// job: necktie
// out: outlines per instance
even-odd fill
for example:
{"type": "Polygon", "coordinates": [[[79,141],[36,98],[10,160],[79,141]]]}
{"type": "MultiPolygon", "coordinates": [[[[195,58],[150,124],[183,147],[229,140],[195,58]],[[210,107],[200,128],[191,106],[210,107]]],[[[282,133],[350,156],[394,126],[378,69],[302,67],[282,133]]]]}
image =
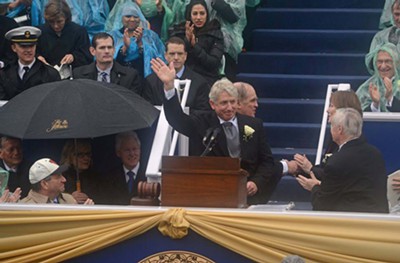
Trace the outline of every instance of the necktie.
{"type": "Polygon", "coordinates": [[[24,70],[23,77],[22,79],[26,79],[27,76],[30,69],[28,66],[24,66],[23,69],[24,70]]]}
{"type": "Polygon", "coordinates": [[[240,145],[238,132],[231,122],[225,122],[222,124],[227,140],[227,144],[229,153],[231,157],[239,157],[240,155],[240,145]]]}
{"type": "Polygon", "coordinates": [[[101,81],[103,82],[107,82],[108,84],[108,79],[107,78],[108,74],[106,72],[102,72],[100,73],[101,77],[101,81]]]}
{"type": "Polygon", "coordinates": [[[129,178],[127,183],[128,185],[129,194],[130,193],[132,193],[133,189],[133,185],[135,173],[131,171],[128,171],[127,174],[129,178]]]}

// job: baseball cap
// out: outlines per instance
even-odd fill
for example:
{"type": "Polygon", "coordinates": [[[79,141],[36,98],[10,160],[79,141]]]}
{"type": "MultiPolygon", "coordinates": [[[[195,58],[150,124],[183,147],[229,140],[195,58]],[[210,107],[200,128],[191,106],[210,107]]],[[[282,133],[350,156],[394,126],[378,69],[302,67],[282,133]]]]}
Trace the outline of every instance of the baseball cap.
{"type": "Polygon", "coordinates": [[[68,165],[66,164],[60,166],[54,161],[48,158],[45,158],[38,160],[30,167],[29,174],[29,179],[32,185],[39,182],[47,177],[51,175],[58,174],[60,174],[68,169],[68,165]]]}

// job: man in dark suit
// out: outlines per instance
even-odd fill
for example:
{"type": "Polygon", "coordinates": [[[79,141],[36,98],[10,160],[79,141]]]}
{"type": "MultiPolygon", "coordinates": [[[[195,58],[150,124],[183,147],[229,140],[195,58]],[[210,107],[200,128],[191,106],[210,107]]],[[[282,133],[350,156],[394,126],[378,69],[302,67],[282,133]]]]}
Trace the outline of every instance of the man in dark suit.
{"type": "Polygon", "coordinates": [[[121,159],[122,165],[121,165],[109,173],[105,179],[107,188],[107,201],[106,199],[101,203],[119,205],[129,205],[131,198],[138,195],[137,189],[139,181],[147,181],[145,174],[146,165],[140,162],[141,156],[141,143],[136,133],[132,131],[121,133],[116,135],[116,155],[121,159]]]}
{"type": "Polygon", "coordinates": [[[164,107],[166,117],[171,126],[181,133],[189,137],[191,141],[197,144],[197,156],[206,148],[202,144],[203,136],[209,131],[221,131],[215,133],[215,144],[209,154],[215,156],[223,156],[240,157],[241,161],[241,167],[249,173],[247,185],[248,204],[258,204],[267,202],[265,189],[268,184],[274,169],[274,162],[270,148],[267,143],[262,120],[236,113],[238,95],[237,90],[229,80],[225,79],[216,82],[211,89],[209,96],[210,98],[210,106],[215,111],[196,113],[189,115],[184,114],[178,102],[173,86],[173,82],[175,75],[175,71],[173,62],[168,66],[160,59],[152,60],[152,69],[164,83],[165,94],[164,107]]]}
{"type": "Polygon", "coordinates": [[[137,71],[132,68],[124,67],[113,59],[115,50],[113,37],[106,33],[99,33],[94,35],[90,49],[91,54],[96,58],[94,63],[76,68],[73,71],[73,77],[76,79],[90,79],[105,82],[118,84],[138,94],[141,94],[141,89],[142,81],[137,71]]]}
{"type": "Polygon", "coordinates": [[[331,121],[331,132],[333,140],[339,145],[339,150],[328,159],[323,171],[324,175],[320,182],[311,171],[310,175],[311,179],[299,175],[298,180],[301,185],[312,193],[312,204],[314,210],[336,211],[388,213],[387,188],[387,178],[384,160],[378,149],[367,143],[364,138],[360,138],[362,129],[362,118],[359,112],[351,108],[342,108],[337,110],[331,121]]]}
{"type": "Polygon", "coordinates": [[[19,187],[22,190],[21,197],[25,197],[28,193],[31,187],[29,179],[29,165],[23,161],[23,153],[22,149],[21,140],[13,137],[3,136],[0,140],[0,157],[1,159],[0,163],[0,167],[9,172],[9,177],[7,186],[10,191],[13,192],[19,187]]]}
{"type": "MultiPolygon", "coordinates": [[[[248,83],[242,82],[236,82],[232,84],[237,88],[238,92],[238,101],[237,112],[244,115],[255,117],[258,106],[258,97],[255,90],[253,86],[248,83]]],[[[267,188],[266,194],[268,200],[273,193],[281,179],[283,175],[288,174],[295,174],[299,168],[297,164],[293,159],[292,161],[284,160],[279,161],[275,160],[274,163],[274,171],[267,188]]]]}
{"type": "Polygon", "coordinates": [[[35,56],[37,40],[41,33],[41,31],[34,27],[27,26],[25,27],[19,27],[11,30],[6,33],[5,37],[12,42],[11,48],[18,55],[18,60],[8,63],[4,68],[0,70],[0,100],[9,100],[25,90],[34,86],[48,82],[56,81],[60,80],[60,75],[55,69],[50,66],[46,65],[37,59],[35,56]]]}
{"type": "MultiPolygon", "coordinates": [[[[181,38],[175,37],[171,37],[166,44],[165,58],[169,63],[174,62],[175,69],[177,78],[183,80],[187,79],[191,80],[190,90],[187,99],[186,105],[192,109],[197,110],[211,110],[208,101],[208,96],[210,88],[206,80],[202,76],[185,66],[187,55],[185,47],[185,43],[181,38]]],[[[162,105],[164,97],[164,92],[163,83],[154,72],[146,78],[147,85],[143,91],[143,97],[154,105],[162,105]]]]}

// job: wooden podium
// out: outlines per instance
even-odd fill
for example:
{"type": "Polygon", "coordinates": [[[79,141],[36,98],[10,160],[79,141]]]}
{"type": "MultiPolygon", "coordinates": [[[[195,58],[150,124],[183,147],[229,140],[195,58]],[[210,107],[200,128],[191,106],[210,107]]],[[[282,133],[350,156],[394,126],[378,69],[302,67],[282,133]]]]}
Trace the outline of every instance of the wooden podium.
{"type": "Polygon", "coordinates": [[[187,157],[177,156],[163,156],[162,162],[161,197],[161,206],[168,206],[205,207],[214,207],[237,208],[247,207],[247,193],[246,188],[247,176],[247,172],[240,168],[240,161],[238,158],[222,157],[197,157],[191,156],[187,157]]]}

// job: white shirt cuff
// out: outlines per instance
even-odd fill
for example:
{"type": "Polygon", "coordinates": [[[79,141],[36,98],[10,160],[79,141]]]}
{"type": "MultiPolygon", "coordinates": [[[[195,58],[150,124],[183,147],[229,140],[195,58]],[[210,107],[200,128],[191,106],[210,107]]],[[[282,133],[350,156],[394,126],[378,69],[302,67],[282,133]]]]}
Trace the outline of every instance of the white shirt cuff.
{"type": "Polygon", "coordinates": [[[370,108],[371,108],[371,112],[380,112],[380,108],[379,107],[377,108],[375,107],[373,102],[372,101],[370,108]]]}
{"type": "Polygon", "coordinates": [[[280,160],[282,161],[280,161],[283,167],[282,174],[286,174],[288,171],[288,165],[286,161],[280,160]]]}
{"type": "Polygon", "coordinates": [[[172,89],[167,91],[164,89],[165,96],[167,100],[170,100],[175,94],[175,89],[172,89]]]}
{"type": "Polygon", "coordinates": [[[386,107],[392,107],[393,99],[393,95],[389,101],[386,101],[386,107]]]}

